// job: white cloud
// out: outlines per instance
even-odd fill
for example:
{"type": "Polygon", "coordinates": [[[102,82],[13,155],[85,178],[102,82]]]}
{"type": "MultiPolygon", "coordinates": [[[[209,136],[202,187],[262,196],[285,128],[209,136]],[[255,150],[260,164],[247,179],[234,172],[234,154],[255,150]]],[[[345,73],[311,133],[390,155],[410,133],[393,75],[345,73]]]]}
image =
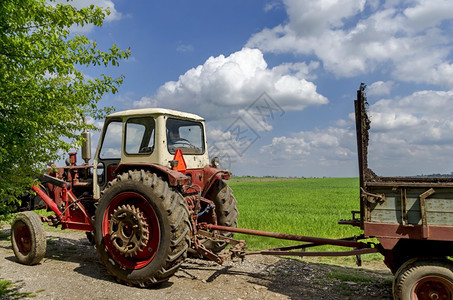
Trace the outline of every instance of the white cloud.
{"type": "Polygon", "coordinates": [[[302,131],[294,134],[290,137],[281,136],[272,138],[272,143],[262,147],[260,151],[273,160],[278,160],[283,163],[283,161],[294,161],[294,163],[302,167],[312,167],[318,164],[323,167],[334,166],[348,162],[357,160],[355,152],[355,131],[350,128],[340,128],[330,127],[326,129],[316,129],[312,131],[302,131]]]}
{"type": "Polygon", "coordinates": [[[453,111],[453,90],[447,91],[438,91],[424,90],[399,99],[383,99],[370,106],[369,110],[371,119],[369,158],[371,168],[379,175],[411,175],[437,173],[450,173],[453,169],[451,162],[451,152],[453,148],[453,122],[451,118],[453,111]]]}
{"type": "Polygon", "coordinates": [[[452,121],[450,121],[453,110],[452,101],[453,103],[453,90],[447,91],[434,91],[427,90],[414,93],[400,99],[393,100],[383,99],[371,105],[369,109],[372,123],[372,129],[377,132],[385,132],[390,131],[395,136],[401,134],[401,139],[405,140],[412,143],[419,143],[424,144],[428,141],[433,142],[437,142],[453,141],[452,121]],[[432,134],[437,131],[439,134],[432,134]]]}
{"type": "Polygon", "coordinates": [[[398,1],[388,1],[384,3],[359,1],[347,1],[313,0],[309,1],[285,0],[288,17],[288,22],[270,29],[266,28],[249,39],[247,46],[256,47],[266,52],[279,53],[293,53],[307,55],[314,55],[321,60],[324,68],[340,77],[348,77],[371,72],[378,69],[383,72],[388,72],[397,80],[436,84],[453,87],[453,68],[450,59],[452,40],[448,30],[442,27],[443,22],[453,20],[453,2],[445,0],[424,0],[404,2],[398,1]]]}
{"type": "Polygon", "coordinates": [[[286,0],[285,3],[288,8],[287,10],[290,21],[288,25],[290,30],[296,33],[297,36],[316,36],[332,28],[340,28],[344,25],[344,21],[348,18],[360,13],[364,8],[365,0],[344,0],[340,1],[322,0],[311,0],[307,1],[293,0],[286,0]]]}
{"type": "Polygon", "coordinates": [[[231,122],[248,108],[264,91],[280,110],[287,111],[302,110],[308,106],[328,103],[327,98],[316,92],[316,85],[306,79],[310,77],[310,72],[319,66],[316,62],[308,63],[284,64],[274,68],[269,68],[260,50],[256,49],[245,48],[226,57],[222,55],[208,58],[205,63],[189,70],[175,81],[170,81],[161,86],[153,97],[145,97],[133,103],[134,107],[162,106],[196,113],[205,117],[205,119],[231,122]]]}
{"type": "Polygon", "coordinates": [[[264,7],[264,11],[267,12],[268,12],[272,10],[279,9],[283,7],[282,3],[279,1],[272,1],[267,3],[266,3],[264,7]]]}
{"type": "Polygon", "coordinates": [[[420,0],[415,6],[406,8],[404,11],[404,15],[408,18],[409,23],[411,27],[419,30],[440,25],[442,21],[447,19],[451,19],[453,15],[453,7],[451,1],[447,0],[420,0]]]}
{"type": "Polygon", "coordinates": [[[387,82],[381,81],[377,81],[368,86],[367,85],[366,94],[369,96],[379,96],[390,95],[391,92],[395,85],[396,84],[392,81],[385,81],[387,82]]]}

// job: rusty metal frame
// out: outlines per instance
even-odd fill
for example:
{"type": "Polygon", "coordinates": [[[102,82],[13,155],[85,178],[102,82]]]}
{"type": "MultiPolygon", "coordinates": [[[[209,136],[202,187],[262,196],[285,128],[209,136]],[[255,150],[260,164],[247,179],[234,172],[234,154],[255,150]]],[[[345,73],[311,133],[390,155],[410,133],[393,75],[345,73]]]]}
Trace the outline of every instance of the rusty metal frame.
{"type": "Polygon", "coordinates": [[[332,239],[316,237],[304,236],[289,234],[271,232],[231,227],[217,225],[205,223],[200,223],[199,226],[201,229],[216,230],[227,232],[239,233],[243,234],[261,236],[287,240],[298,241],[303,242],[314,243],[318,245],[331,245],[348,247],[365,248],[370,248],[369,244],[364,243],[353,240],[345,239],[332,239]]]}
{"type": "Polygon", "coordinates": [[[357,98],[354,102],[355,108],[356,132],[357,144],[358,158],[359,172],[360,188],[364,187],[365,178],[364,171],[366,163],[366,150],[367,144],[364,143],[364,133],[368,131],[368,127],[364,128],[365,127],[363,115],[365,109],[364,104],[365,106],[365,99],[363,83],[362,83],[357,91],[357,98]]]}
{"type": "Polygon", "coordinates": [[[423,225],[417,225],[405,226],[401,224],[395,223],[385,223],[369,222],[365,222],[365,228],[366,236],[370,236],[377,237],[378,239],[382,238],[401,239],[426,240],[451,241],[451,237],[453,236],[453,226],[427,225],[427,227],[429,234],[428,238],[424,238],[423,225]]]}
{"type": "Polygon", "coordinates": [[[356,249],[348,251],[323,251],[313,252],[299,251],[297,252],[293,251],[289,251],[271,250],[273,249],[266,250],[246,252],[245,255],[257,255],[255,254],[264,255],[292,256],[304,257],[307,256],[320,256],[331,257],[348,256],[361,255],[363,254],[378,253],[380,252],[378,248],[365,248],[361,249],[356,249]]]}
{"type": "MultiPolygon", "coordinates": [[[[365,239],[364,235],[339,239],[333,239],[287,234],[263,231],[223,226],[204,223],[198,223],[199,233],[203,232],[203,236],[218,237],[222,237],[219,235],[214,235],[216,231],[230,232],[251,235],[260,236],[293,241],[305,242],[305,244],[296,245],[257,251],[250,251],[246,252],[241,249],[246,246],[244,241],[238,241],[228,238],[222,238],[233,244],[233,252],[241,252],[241,255],[235,255],[237,256],[254,255],[258,254],[263,255],[296,256],[302,257],[307,256],[357,256],[357,265],[361,264],[360,254],[376,253],[381,251],[375,243],[368,243],[358,242],[362,239],[365,239]],[[345,251],[306,251],[307,248],[318,247],[316,246],[328,245],[353,248],[353,250],[345,251]],[[293,250],[302,250],[300,251],[291,251],[293,250]],[[211,230],[209,232],[204,230],[211,230]]],[[[218,262],[222,259],[212,259],[218,262]]]]}
{"type": "MultiPolygon", "coordinates": [[[[356,130],[357,146],[358,156],[359,178],[359,184],[361,189],[365,189],[366,176],[368,168],[367,157],[369,135],[368,131],[370,127],[370,121],[366,113],[366,108],[367,102],[365,92],[366,85],[362,82],[357,93],[357,98],[354,102],[355,110],[356,130]]],[[[360,228],[363,229],[363,223],[367,220],[366,199],[363,197],[361,197],[360,210],[360,228]]]]}
{"type": "Polygon", "coordinates": [[[400,200],[401,218],[401,223],[403,226],[407,226],[408,225],[408,221],[407,202],[407,189],[405,188],[401,188],[400,193],[400,200]]]}
{"type": "Polygon", "coordinates": [[[435,190],[431,188],[419,195],[420,210],[422,222],[422,226],[423,238],[425,239],[429,238],[429,229],[427,220],[426,209],[426,198],[434,194],[435,190]]]}

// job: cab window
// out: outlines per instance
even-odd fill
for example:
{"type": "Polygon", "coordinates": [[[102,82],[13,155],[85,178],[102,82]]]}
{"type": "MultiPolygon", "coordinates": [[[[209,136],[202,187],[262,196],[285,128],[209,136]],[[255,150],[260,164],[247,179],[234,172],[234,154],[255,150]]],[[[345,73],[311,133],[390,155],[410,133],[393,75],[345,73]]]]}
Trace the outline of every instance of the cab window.
{"type": "Polygon", "coordinates": [[[101,159],[121,159],[121,153],[122,123],[119,119],[119,121],[112,121],[107,124],[107,129],[105,130],[105,134],[103,140],[101,150],[99,155],[101,159]]]}
{"type": "Polygon", "coordinates": [[[154,148],[155,122],[153,117],[137,117],[128,119],[126,123],[125,150],[126,154],[150,154],[153,152],[154,148]]]}
{"type": "Polygon", "coordinates": [[[203,127],[202,123],[194,121],[176,119],[168,118],[166,123],[167,133],[167,143],[168,151],[172,154],[176,153],[177,148],[181,150],[183,154],[203,154],[205,150],[204,147],[204,134],[203,127]]]}

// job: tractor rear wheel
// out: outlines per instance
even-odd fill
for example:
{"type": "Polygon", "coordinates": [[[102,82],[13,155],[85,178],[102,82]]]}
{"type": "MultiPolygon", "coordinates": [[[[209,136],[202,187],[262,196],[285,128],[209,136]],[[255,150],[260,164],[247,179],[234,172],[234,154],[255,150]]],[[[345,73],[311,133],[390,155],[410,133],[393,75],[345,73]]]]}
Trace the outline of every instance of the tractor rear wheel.
{"type": "Polygon", "coordinates": [[[43,224],[38,216],[34,212],[28,211],[18,213],[12,223],[11,232],[11,238],[13,251],[19,263],[27,265],[31,265],[38,264],[44,257],[46,250],[46,237],[43,224]]]}
{"type": "Polygon", "coordinates": [[[179,193],[169,188],[168,184],[156,175],[142,170],[134,170],[120,175],[108,185],[102,193],[95,215],[95,238],[97,252],[110,273],[120,281],[129,285],[144,287],[167,281],[178,269],[186,257],[190,241],[190,229],[189,214],[183,198],[179,193]]]}
{"type": "Polygon", "coordinates": [[[393,293],[394,299],[404,300],[429,299],[453,299],[453,263],[447,259],[419,258],[415,258],[408,261],[402,265],[395,275],[393,286],[393,293]]]}
{"type": "MultiPolygon", "coordinates": [[[[207,194],[207,198],[214,202],[215,206],[215,211],[217,219],[217,225],[218,225],[236,228],[237,227],[238,217],[237,201],[235,197],[231,188],[222,180],[218,180],[207,194]]],[[[202,243],[208,249],[215,253],[218,253],[224,249],[228,244],[227,242],[218,242],[207,240],[202,243]]],[[[229,238],[233,238],[233,233],[229,232],[221,232],[221,235],[229,238]]]]}

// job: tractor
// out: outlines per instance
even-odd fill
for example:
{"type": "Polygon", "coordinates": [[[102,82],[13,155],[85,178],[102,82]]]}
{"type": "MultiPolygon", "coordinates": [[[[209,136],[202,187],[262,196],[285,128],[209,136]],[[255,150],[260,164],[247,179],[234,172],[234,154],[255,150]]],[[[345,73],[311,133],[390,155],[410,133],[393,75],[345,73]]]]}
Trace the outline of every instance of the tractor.
{"type": "MultiPolygon", "coordinates": [[[[40,216],[29,210],[18,214],[12,224],[12,245],[16,258],[20,263],[32,265],[40,262],[46,252],[46,241],[42,221],[52,226],[84,231],[110,273],[119,281],[129,285],[144,287],[166,282],[178,269],[188,255],[205,257],[221,263],[231,254],[220,255],[221,251],[232,241],[232,233],[200,230],[198,223],[236,227],[238,217],[237,202],[231,189],[225,182],[231,175],[229,171],[219,168],[219,158],[209,160],[206,139],[204,119],[196,115],[167,109],[151,108],[117,112],[107,116],[104,125],[94,159],[91,165],[91,141],[89,132],[83,131],[82,159],[86,162],[77,166],[77,152],[70,153],[65,167],[52,167],[40,180],[40,184],[32,186],[37,196],[28,198],[36,200],[27,204],[29,209],[35,209],[42,200],[56,215],[40,216]]],[[[243,243],[236,242],[237,255],[243,243]]]]}

